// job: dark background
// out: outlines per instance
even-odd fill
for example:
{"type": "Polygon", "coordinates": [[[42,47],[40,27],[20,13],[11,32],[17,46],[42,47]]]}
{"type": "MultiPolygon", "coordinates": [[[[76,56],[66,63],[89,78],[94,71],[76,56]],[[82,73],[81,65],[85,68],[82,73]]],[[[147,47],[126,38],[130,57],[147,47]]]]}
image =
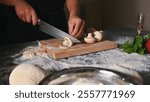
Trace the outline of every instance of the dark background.
{"type": "Polygon", "coordinates": [[[7,18],[6,7],[4,5],[0,5],[0,33],[2,33],[6,32],[7,28],[6,26],[7,18]]]}
{"type": "MultiPolygon", "coordinates": [[[[139,13],[143,13],[145,16],[144,28],[146,31],[150,31],[150,19],[149,21],[150,15],[150,11],[149,13],[150,8],[149,3],[150,5],[150,0],[80,0],[81,8],[81,14],[82,18],[84,18],[86,22],[86,29],[87,29],[91,27],[95,28],[99,30],[104,30],[121,27],[124,28],[136,28],[137,20],[137,16],[139,13]]],[[[7,27],[5,23],[7,22],[7,13],[4,9],[4,7],[0,5],[0,39],[2,43],[3,37],[1,36],[5,35],[5,31],[7,31],[7,27]]]]}
{"type": "Polygon", "coordinates": [[[0,45],[3,44],[5,43],[3,43],[5,39],[3,37],[6,35],[7,31],[7,19],[8,21],[7,16],[8,18],[7,13],[7,7],[3,5],[0,5],[0,45]]]}

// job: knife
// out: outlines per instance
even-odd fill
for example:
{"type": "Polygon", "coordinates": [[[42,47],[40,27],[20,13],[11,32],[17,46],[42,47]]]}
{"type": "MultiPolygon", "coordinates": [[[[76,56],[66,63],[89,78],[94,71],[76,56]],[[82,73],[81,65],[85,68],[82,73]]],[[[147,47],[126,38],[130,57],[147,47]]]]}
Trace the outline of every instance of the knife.
{"type": "Polygon", "coordinates": [[[66,37],[69,37],[72,42],[75,43],[80,43],[81,41],[77,39],[63,31],[62,31],[55,27],[51,25],[40,19],[38,20],[39,26],[40,31],[41,31],[56,38],[59,39],[63,40],[65,36],[66,37]]]}

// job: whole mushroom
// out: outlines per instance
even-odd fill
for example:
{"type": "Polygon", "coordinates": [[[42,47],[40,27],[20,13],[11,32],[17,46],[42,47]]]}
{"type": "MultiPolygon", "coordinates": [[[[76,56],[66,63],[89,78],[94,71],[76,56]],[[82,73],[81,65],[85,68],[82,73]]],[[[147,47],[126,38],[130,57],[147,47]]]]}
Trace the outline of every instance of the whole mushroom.
{"type": "Polygon", "coordinates": [[[92,34],[94,34],[94,39],[95,37],[96,41],[101,41],[103,37],[103,31],[96,31],[92,34]]]}
{"type": "Polygon", "coordinates": [[[92,33],[88,33],[88,36],[84,38],[84,40],[85,42],[90,44],[91,43],[95,43],[96,39],[92,36],[92,33]]]}

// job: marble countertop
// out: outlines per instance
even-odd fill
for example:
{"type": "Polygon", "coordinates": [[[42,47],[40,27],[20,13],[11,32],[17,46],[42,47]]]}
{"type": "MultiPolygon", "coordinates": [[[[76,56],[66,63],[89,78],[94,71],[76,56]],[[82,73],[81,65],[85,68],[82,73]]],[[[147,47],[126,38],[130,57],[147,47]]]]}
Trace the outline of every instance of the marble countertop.
{"type": "MultiPolygon", "coordinates": [[[[30,49],[34,47],[37,47],[37,42],[35,41],[36,42],[32,42],[21,44],[15,45],[1,46],[0,49],[0,84],[4,84],[5,85],[9,84],[8,77],[9,79],[9,75],[14,68],[19,64],[24,63],[28,63],[37,65],[45,69],[50,69],[54,71],[60,70],[65,68],[78,67],[84,67],[86,66],[106,68],[111,69],[126,68],[136,71],[141,75],[144,81],[144,84],[150,84],[150,67],[149,69],[150,63],[149,65],[150,59],[150,55],[140,55],[133,53],[134,54],[129,54],[122,52],[122,50],[118,48],[105,51],[98,52],[84,55],[67,58],[65,59],[55,60],[46,56],[36,56],[32,58],[22,58],[22,53],[24,50],[25,49],[30,49]]],[[[132,35],[131,34],[135,32],[131,30],[126,30],[122,31],[122,32],[118,30],[118,32],[115,30],[110,30],[108,31],[107,32],[107,39],[114,41],[120,44],[127,41],[128,40],[132,39],[132,35]],[[115,34],[120,34],[119,36],[115,34]]]]}

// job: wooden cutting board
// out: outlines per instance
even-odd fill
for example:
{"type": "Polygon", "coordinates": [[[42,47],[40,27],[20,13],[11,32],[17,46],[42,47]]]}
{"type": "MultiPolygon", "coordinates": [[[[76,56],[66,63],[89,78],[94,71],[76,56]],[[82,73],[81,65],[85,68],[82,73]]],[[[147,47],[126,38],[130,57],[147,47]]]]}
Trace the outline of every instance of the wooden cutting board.
{"type": "Polygon", "coordinates": [[[57,39],[49,39],[51,40],[46,40],[40,41],[40,47],[41,47],[46,50],[46,51],[50,57],[54,59],[58,59],[70,57],[74,56],[81,55],[89,53],[101,51],[110,49],[117,48],[118,44],[117,46],[117,43],[107,40],[104,40],[100,42],[97,42],[93,44],[89,44],[83,43],[75,44],[72,46],[66,49],[59,48],[60,45],[62,45],[62,41],[61,41],[57,39]]]}

